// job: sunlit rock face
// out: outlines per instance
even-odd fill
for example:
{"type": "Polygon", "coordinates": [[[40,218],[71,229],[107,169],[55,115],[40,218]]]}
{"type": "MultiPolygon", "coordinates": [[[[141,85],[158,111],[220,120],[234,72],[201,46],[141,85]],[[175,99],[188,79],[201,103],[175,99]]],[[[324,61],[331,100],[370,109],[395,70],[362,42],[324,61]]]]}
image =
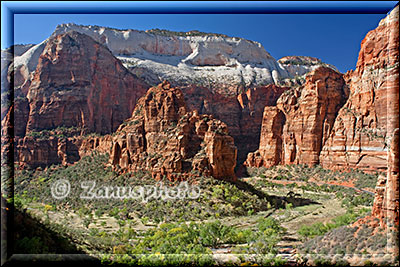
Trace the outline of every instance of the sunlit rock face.
{"type": "Polygon", "coordinates": [[[110,157],[110,161],[114,168],[133,171],[146,170],[152,173],[155,178],[161,178],[165,176],[172,180],[180,180],[199,175],[211,175],[217,179],[235,180],[234,168],[236,164],[237,149],[234,145],[233,137],[229,136],[226,124],[208,115],[199,115],[197,111],[188,112],[182,90],[172,87],[168,81],[163,83],[149,89],[146,95],[139,100],[131,118],[119,127],[113,139],[112,151],[110,157]]]}
{"type": "Polygon", "coordinates": [[[398,6],[387,17],[382,19],[377,28],[369,32],[362,42],[356,69],[346,74],[345,79],[351,91],[347,102],[339,112],[331,133],[321,153],[321,164],[325,167],[341,169],[350,168],[360,168],[366,170],[386,170],[387,164],[388,145],[394,129],[398,127],[399,111],[398,93],[399,89],[399,55],[398,6]]]}
{"type": "MultiPolygon", "coordinates": [[[[137,101],[147,90],[149,86],[129,72],[112,54],[109,50],[88,36],[77,32],[70,32],[52,37],[47,41],[31,79],[21,87],[15,87],[14,114],[13,127],[16,140],[15,160],[22,165],[31,167],[46,166],[53,164],[71,164],[80,159],[82,138],[74,138],[90,133],[106,134],[114,132],[124,120],[130,117],[137,101]],[[74,135],[67,138],[52,135],[63,135],[57,127],[74,128],[74,135]],[[45,138],[34,137],[42,130],[49,130],[52,134],[45,138]],[[28,90],[20,90],[26,86],[28,90]]],[[[2,121],[2,127],[9,124],[12,119],[10,111],[2,121]]],[[[31,51],[27,50],[23,55],[31,51]]]]}
{"type": "MultiPolygon", "coordinates": [[[[308,57],[295,57],[301,59],[301,66],[292,64],[284,58],[277,62],[260,43],[236,37],[230,37],[220,34],[199,33],[195,31],[189,32],[172,32],[164,30],[151,30],[147,31],[129,30],[121,30],[97,26],[83,26],[69,23],[58,25],[51,37],[71,31],[76,31],[89,36],[109,49],[113,55],[120,59],[129,70],[150,84],[155,85],[165,80],[169,80],[174,85],[195,85],[207,87],[224,95],[237,95],[239,90],[244,87],[259,86],[277,83],[282,80],[304,74],[315,69],[317,66],[326,65],[317,59],[308,57]]],[[[32,47],[21,56],[15,58],[14,70],[18,73],[22,73],[25,77],[16,85],[21,86],[27,81],[34,71],[38,63],[39,57],[47,43],[48,38],[41,43],[32,47]]]]}
{"type": "Polygon", "coordinates": [[[206,85],[214,90],[228,94],[235,94],[239,85],[263,85],[273,83],[279,78],[285,78],[289,77],[287,72],[263,47],[260,43],[241,38],[231,37],[220,34],[210,34],[194,32],[182,33],[152,30],[148,31],[122,30],[93,26],[83,26],[72,24],[62,24],[57,27],[54,34],[75,30],[88,35],[107,46],[113,54],[123,61],[125,66],[129,68],[136,74],[152,84],[156,84],[165,79],[172,81],[173,85],[182,84],[189,84],[206,85]]]}
{"type": "Polygon", "coordinates": [[[314,165],[319,164],[319,156],[322,148],[328,138],[336,117],[338,111],[346,100],[346,89],[345,82],[341,74],[328,67],[320,67],[307,75],[305,85],[285,91],[279,98],[276,106],[271,107],[267,106],[264,111],[260,141],[259,150],[254,153],[250,153],[245,164],[251,166],[264,166],[269,167],[278,164],[303,164],[314,165]]]}
{"type": "Polygon", "coordinates": [[[50,39],[41,55],[27,95],[29,103],[29,114],[26,128],[26,132],[55,128],[59,126],[81,128],[84,133],[96,132],[102,134],[114,132],[124,119],[129,118],[138,98],[146,92],[148,86],[133,75],[111,54],[109,50],[86,35],[75,32],[69,32],[50,39]]]}
{"type": "MultiPolygon", "coordinates": [[[[321,66],[308,74],[303,84],[295,86],[281,95],[275,107],[267,107],[264,111],[264,115],[260,141],[259,150],[249,154],[246,164],[250,166],[271,166],[277,164],[295,164],[304,163],[312,165],[319,164],[327,168],[344,170],[352,168],[356,168],[368,171],[386,171],[388,161],[388,146],[394,129],[398,128],[399,110],[398,93],[399,76],[398,72],[399,58],[398,6],[386,18],[381,21],[376,29],[369,32],[362,42],[356,69],[343,75],[334,71],[332,67],[321,66]]],[[[284,65],[298,65],[305,64],[311,66],[319,61],[311,58],[288,57],[280,61],[284,65]]]]}

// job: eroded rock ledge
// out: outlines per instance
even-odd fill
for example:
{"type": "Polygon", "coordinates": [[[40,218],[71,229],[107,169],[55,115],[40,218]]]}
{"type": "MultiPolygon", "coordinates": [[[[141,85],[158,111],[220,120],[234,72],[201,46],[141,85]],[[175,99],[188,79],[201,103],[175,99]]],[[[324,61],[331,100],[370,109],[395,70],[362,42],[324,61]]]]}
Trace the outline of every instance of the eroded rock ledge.
{"type": "Polygon", "coordinates": [[[182,91],[176,88],[171,88],[170,82],[164,82],[158,86],[150,88],[145,96],[139,100],[131,118],[125,121],[118,129],[113,139],[111,158],[111,162],[114,168],[133,171],[145,170],[151,172],[154,178],[165,176],[172,180],[186,179],[192,176],[201,174],[210,175],[218,179],[235,180],[234,168],[236,164],[237,151],[232,137],[228,135],[228,129],[225,123],[215,119],[210,115],[199,115],[197,111],[188,112],[182,91]]]}

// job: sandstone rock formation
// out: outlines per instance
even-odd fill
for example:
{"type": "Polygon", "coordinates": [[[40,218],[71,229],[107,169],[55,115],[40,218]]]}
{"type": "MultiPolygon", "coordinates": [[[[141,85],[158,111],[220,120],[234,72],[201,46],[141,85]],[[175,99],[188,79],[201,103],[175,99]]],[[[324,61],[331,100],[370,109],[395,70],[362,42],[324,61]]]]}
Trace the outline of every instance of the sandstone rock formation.
{"type": "Polygon", "coordinates": [[[102,153],[111,153],[112,139],[110,135],[100,136],[102,137],[90,136],[80,136],[62,137],[58,136],[57,131],[50,131],[47,136],[42,137],[26,136],[17,140],[15,155],[15,160],[22,168],[26,167],[31,168],[44,167],[56,164],[68,165],[73,164],[81,158],[91,154],[95,151],[102,153]]]}
{"type": "MultiPolygon", "coordinates": [[[[83,155],[90,154],[89,149],[102,147],[101,141],[91,141],[83,135],[92,132],[103,134],[110,133],[116,130],[123,120],[130,117],[137,99],[144,94],[149,86],[131,74],[109,50],[85,35],[75,32],[70,32],[66,34],[56,36],[47,41],[32,80],[28,79],[22,86],[15,72],[12,74],[15,82],[14,119],[14,132],[16,139],[14,159],[23,166],[35,167],[56,164],[71,164],[78,160],[83,155]],[[74,133],[66,137],[59,131],[60,127],[73,129],[74,133]]],[[[11,113],[2,120],[2,126],[6,125],[11,113]]],[[[29,49],[22,56],[30,53],[29,49]]]]}
{"type": "Polygon", "coordinates": [[[399,35],[398,6],[384,19],[380,22],[378,27],[368,33],[362,42],[356,69],[346,75],[350,90],[350,95],[348,101],[339,112],[329,137],[323,148],[320,159],[323,167],[340,169],[351,168],[360,168],[366,170],[387,170],[387,159],[389,135],[393,132],[393,127],[399,119],[398,115],[399,109],[398,99],[399,81],[399,35]]]}
{"type": "Polygon", "coordinates": [[[184,94],[188,110],[198,110],[200,114],[209,114],[226,123],[238,149],[238,163],[241,164],[246,158],[248,153],[257,149],[260,137],[261,124],[263,112],[265,106],[275,106],[277,100],[283,92],[290,88],[271,85],[263,86],[245,89],[236,96],[227,96],[217,93],[213,93],[210,89],[203,87],[192,85],[179,87],[184,94]]]}
{"type": "MultiPolygon", "coordinates": [[[[387,114],[386,123],[388,145],[387,162],[387,173],[386,177],[382,175],[378,181],[376,191],[372,213],[372,216],[378,218],[386,224],[399,226],[399,134],[399,57],[399,31],[398,26],[399,20],[399,5],[385,18],[381,21],[378,28],[367,35],[368,36],[376,38],[376,35],[383,31],[389,35],[385,39],[388,43],[386,47],[386,67],[387,79],[380,89],[387,92],[387,114]]],[[[359,66],[381,68],[385,58],[380,57],[373,59],[367,55],[363,54],[364,62],[370,62],[370,64],[365,63],[359,66]],[[364,60],[369,57],[368,61],[364,60]]],[[[399,247],[397,243],[397,256],[399,247]]],[[[377,44],[378,47],[383,44],[377,44]]]]}
{"type": "Polygon", "coordinates": [[[329,135],[338,111],[344,103],[346,99],[347,92],[344,80],[341,74],[327,67],[320,67],[307,75],[305,85],[284,92],[278,100],[276,107],[265,107],[260,141],[259,150],[254,153],[249,153],[246,163],[249,166],[265,166],[269,167],[278,164],[305,164],[314,165],[319,163],[319,154],[329,135]]]}
{"type": "MultiPolygon", "coordinates": [[[[42,53],[27,95],[30,108],[27,124],[27,132],[55,128],[59,126],[82,128],[82,134],[93,132],[104,134],[114,132],[124,119],[129,118],[138,98],[143,95],[148,87],[145,83],[139,80],[132,74],[113,56],[109,50],[88,36],[75,32],[70,32],[53,37],[49,40],[42,53]]],[[[22,119],[15,124],[24,124],[22,119]]]]}
{"type": "MultiPolygon", "coordinates": [[[[376,29],[368,33],[362,43],[356,70],[346,73],[343,77],[331,69],[320,67],[309,74],[304,84],[284,93],[277,102],[276,108],[266,108],[264,112],[263,127],[261,135],[259,151],[249,154],[246,164],[250,166],[271,166],[279,163],[286,164],[295,163],[320,164],[324,167],[334,169],[342,169],[357,168],[374,171],[387,169],[387,156],[389,135],[398,121],[398,90],[399,78],[398,74],[399,58],[398,6],[386,18],[381,21],[376,29]],[[285,122],[277,123],[284,118],[285,122]],[[322,75],[321,70],[327,74],[322,75]],[[283,112],[283,117],[278,111],[283,112]]],[[[285,66],[297,59],[301,64],[302,58],[290,57],[281,61],[285,66]]]]}
{"type": "Polygon", "coordinates": [[[113,140],[113,145],[110,160],[114,167],[132,171],[145,170],[152,172],[154,177],[160,178],[164,175],[170,179],[186,179],[192,175],[211,175],[219,179],[235,180],[234,168],[236,163],[236,149],[233,138],[229,136],[226,124],[208,115],[199,115],[197,111],[188,112],[182,91],[172,87],[167,81],[155,87],[150,88],[145,96],[139,100],[131,118],[123,123],[118,129],[113,140]]]}
{"type": "Polygon", "coordinates": [[[123,30],[94,26],[85,26],[73,24],[62,24],[56,28],[54,34],[58,34],[74,30],[88,35],[108,47],[114,55],[121,59],[127,68],[132,68],[133,72],[151,84],[157,84],[164,80],[173,81],[173,85],[192,84],[207,86],[223,94],[222,88],[236,87],[243,83],[248,86],[252,85],[256,86],[273,83],[280,77],[284,78],[288,77],[287,71],[266,51],[260,43],[241,38],[229,37],[225,35],[194,32],[175,32],[156,30],[145,31],[131,30],[123,30]]]}
{"type": "Polygon", "coordinates": [[[338,72],[339,72],[337,68],[331,64],[327,64],[323,62],[319,59],[314,57],[302,56],[286,56],[278,60],[278,61],[288,72],[291,77],[301,76],[314,70],[321,66],[329,67],[338,72]]]}
{"type": "MultiPolygon", "coordinates": [[[[283,79],[305,74],[320,65],[327,65],[313,58],[305,57],[295,57],[302,59],[302,65],[287,64],[286,57],[277,61],[266,51],[260,43],[236,37],[229,37],[222,34],[202,33],[197,31],[183,32],[173,32],[159,29],[145,31],[131,30],[121,30],[97,26],[86,26],[69,23],[58,25],[51,37],[71,31],[76,31],[89,36],[109,49],[130,71],[150,84],[155,85],[164,80],[169,80],[174,86],[193,85],[207,87],[213,91],[225,95],[235,96],[240,87],[256,87],[279,82],[283,79]]],[[[27,86],[38,63],[39,56],[48,42],[48,38],[41,43],[31,48],[21,56],[15,58],[15,62],[9,71],[14,71],[21,79],[14,85],[18,87],[27,86]]]]}
{"type": "Polygon", "coordinates": [[[379,177],[376,188],[376,192],[372,212],[372,216],[378,218],[385,223],[390,222],[399,225],[399,129],[396,129],[393,134],[393,137],[388,155],[388,169],[386,177],[383,175],[379,177]]]}
{"type": "Polygon", "coordinates": [[[22,139],[19,139],[17,145],[17,159],[21,167],[32,167],[32,168],[49,166],[55,164],[61,164],[65,165],[69,163],[73,163],[79,160],[79,154],[77,146],[73,143],[73,138],[64,139],[66,138],[59,138],[52,136],[47,139],[40,139],[27,136],[22,139]]]}
{"type": "MultiPolygon", "coordinates": [[[[14,45],[8,48],[3,50],[2,48],[1,53],[1,85],[2,99],[6,90],[8,90],[11,80],[10,81],[11,76],[9,74],[9,70],[13,69],[14,68],[9,66],[13,63],[14,57],[19,57],[34,46],[33,44],[28,44],[26,45],[14,45]]],[[[2,111],[2,119],[4,118],[3,113],[2,111]]],[[[4,103],[3,100],[2,103],[4,103]]],[[[3,109],[3,104],[2,107],[3,109]]]]}
{"type": "Polygon", "coordinates": [[[285,117],[282,111],[280,111],[277,107],[273,106],[268,106],[264,108],[263,118],[261,132],[261,136],[259,145],[259,149],[253,153],[249,153],[248,157],[245,163],[246,165],[256,167],[270,167],[282,163],[282,159],[283,153],[282,133],[285,122],[285,117]]]}

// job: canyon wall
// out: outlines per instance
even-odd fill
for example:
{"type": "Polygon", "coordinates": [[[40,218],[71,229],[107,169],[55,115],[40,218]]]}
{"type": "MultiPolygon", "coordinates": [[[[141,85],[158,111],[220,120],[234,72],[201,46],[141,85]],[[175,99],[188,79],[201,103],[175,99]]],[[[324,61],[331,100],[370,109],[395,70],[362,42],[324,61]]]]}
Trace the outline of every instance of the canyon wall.
{"type": "MultiPolygon", "coordinates": [[[[319,67],[307,75],[305,83],[284,92],[277,101],[276,107],[265,107],[260,142],[258,151],[249,154],[245,165],[250,166],[272,166],[278,164],[307,164],[312,165],[319,164],[326,168],[344,170],[354,168],[370,171],[386,171],[388,162],[387,158],[389,143],[394,129],[398,128],[399,115],[398,90],[399,80],[398,76],[399,58],[398,6],[386,18],[381,21],[376,29],[369,32],[362,42],[356,69],[343,75],[336,72],[331,68],[319,67]]],[[[287,64],[297,58],[290,57],[281,62],[287,64]]]]}
{"type": "Polygon", "coordinates": [[[246,158],[248,153],[257,150],[260,134],[263,111],[265,106],[275,106],[277,100],[289,87],[282,87],[271,84],[266,86],[252,87],[247,89],[243,88],[243,91],[237,96],[227,96],[217,93],[213,93],[210,89],[194,85],[188,86],[183,86],[179,87],[184,94],[186,103],[189,110],[197,110],[201,114],[209,114],[222,121],[228,125],[229,133],[234,139],[238,150],[238,164],[243,163],[246,158]]]}
{"type": "Polygon", "coordinates": [[[348,101],[339,112],[331,133],[321,153],[321,166],[334,169],[357,168],[368,170],[386,170],[387,164],[388,145],[394,128],[398,125],[398,96],[398,92],[399,78],[398,74],[399,56],[398,7],[380,22],[378,27],[368,33],[362,42],[356,69],[345,76],[350,89],[350,95],[348,101]]]}
{"type": "MultiPolygon", "coordinates": [[[[183,75],[172,67],[189,68],[192,72],[221,74],[216,68],[242,69],[229,64],[234,61],[239,64],[249,63],[250,68],[269,68],[271,76],[275,67],[282,68],[289,74],[275,77],[280,78],[307,74],[301,80],[288,83],[291,87],[284,87],[273,84],[257,85],[262,82],[247,82],[242,71],[241,81],[234,86],[223,79],[224,87],[214,87],[212,80],[203,85],[196,83],[171,87],[182,93],[186,114],[191,112],[193,118],[205,116],[209,119],[222,121],[227,133],[233,137],[239,164],[246,160],[246,166],[272,166],[278,164],[319,164],[327,168],[375,170],[386,170],[388,145],[398,117],[398,103],[394,101],[398,88],[398,16],[393,11],[376,29],[370,32],[362,42],[356,69],[343,75],[335,71],[334,67],[311,57],[285,57],[270,65],[275,60],[257,43],[242,39],[213,34],[195,33],[178,33],[151,31],[118,30],[103,27],[68,24],[59,26],[52,36],[39,45],[29,47],[11,63],[15,89],[15,134],[17,138],[16,158],[29,165],[36,166],[42,161],[47,164],[60,163],[72,163],[82,155],[88,153],[97,141],[91,141],[84,146],[88,148],[85,153],[81,143],[87,133],[95,132],[102,135],[114,132],[126,118],[131,117],[138,98],[143,95],[150,86],[131,73],[143,69],[138,62],[151,62],[165,65],[176,75],[183,75]],[[67,137],[63,142],[58,137],[47,142],[51,150],[47,151],[44,142],[34,146],[35,138],[31,135],[47,129],[54,130],[61,126],[79,129],[76,136],[67,137]],[[133,58],[138,61],[128,69],[124,67],[132,63],[133,58]],[[245,48],[255,50],[238,55],[245,48]],[[70,151],[70,156],[62,156],[63,151],[70,151]],[[214,55],[221,49],[222,57],[214,55]],[[211,62],[207,56],[216,60],[222,62],[211,62]],[[176,63],[172,57],[181,57],[176,63]]],[[[116,144],[108,142],[111,153],[119,153],[116,144]]],[[[120,154],[118,166],[136,164],[122,163],[121,158],[131,158],[120,154]]],[[[211,171],[213,159],[210,153],[207,160],[211,171]]],[[[214,139],[207,139],[205,134],[203,139],[218,146],[214,139]]],[[[165,169],[175,170],[170,163],[165,169]]],[[[157,118],[168,121],[168,117],[157,118]]],[[[189,136],[200,136],[197,132],[189,136]]]]}
{"type": "Polygon", "coordinates": [[[154,177],[158,179],[164,176],[172,180],[186,179],[191,176],[200,175],[210,175],[218,179],[235,180],[234,168],[236,164],[237,151],[232,137],[228,135],[228,129],[225,123],[215,119],[210,115],[199,115],[197,111],[188,112],[182,90],[171,87],[170,83],[165,82],[155,87],[150,88],[145,96],[139,100],[132,117],[121,125],[114,136],[110,161],[116,170],[142,171],[146,170],[152,173],[154,177]]]}
{"type": "Polygon", "coordinates": [[[345,82],[341,74],[328,67],[320,67],[307,75],[305,84],[299,87],[293,88],[284,92],[277,101],[276,106],[270,107],[265,107],[264,111],[259,150],[253,153],[249,153],[247,160],[245,164],[249,166],[264,166],[269,167],[278,164],[303,164],[314,165],[319,164],[319,155],[322,148],[328,138],[336,117],[338,111],[346,101],[347,89],[345,82]]]}
{"type": "Polygon", "coordinates": [[[105,134],[115,131],[122,121],[130,116],[138,98],[144,94],[148,86],[123,67],[119,60],[114,57],[111,52],[88,36],[75,32],[70,32],[50,39],[42,53],[27,95],[30,110],[26,128],[28,132],[54,128],[60,126],[82,128],[82,134],[93,132],[105,134]]]}
{"type": "MultiPolygon", "coordinates": [[[[387,107],[386,132],[388,148],[387,159],[387,176],[382,175],[378,181],[372,213],[375,218],[379,218],[382,223],[390,227],[394,225],[398,231],[399,223],[399,145],[399,6],[397,6],[387,17],[380,22],[379,26],[375,31],[377,32],[372,32],[371,37],[376,37],[379,33],[386,32],[387,34],[385,41],[387,42],[386,50],[380,53],[384,52],[386,56],[386,69],[387,77],[382,90],[386,90],[387,102],[387,107]]],[[[396,232],[394,237],[389,235],[389,246],[392,245],[391,249],[395,249],[395,254],[399,255],[399,249],[398,244],[391,245],[391,242],[398,239],[396,232]]],[[[379,58],[375,58],[373,63],[383,64],[383,59],[379,58]]],[[[364,61],[369,63],[372,59],[367,57],[368,54],[363,57],[369,59],[364,61]]]]}

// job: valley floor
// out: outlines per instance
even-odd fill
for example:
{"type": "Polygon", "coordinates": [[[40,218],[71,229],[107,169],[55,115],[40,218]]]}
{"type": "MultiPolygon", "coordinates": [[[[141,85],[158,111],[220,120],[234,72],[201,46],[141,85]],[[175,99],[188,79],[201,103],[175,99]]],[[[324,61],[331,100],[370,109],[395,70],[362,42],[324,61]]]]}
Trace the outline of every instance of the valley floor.
{"type": "MultiPolygon", "coordinates": [[[[346,173],[328,171],[318,167],[310,168],[306,166],[282,166],[270,168],[248,169],[249,175],[234,184],[202,176],[192,182],[202,190],[199,199],[188,199],[170,200],[152,199],[145,203],[129,199],[99,200],[80,199],[78,193],[73,193],[81,181],[93,179],[99,182],[122,185],[126,184],[142,186],[157,183],[144,173],[118,175],[106,167],[106,156],[94,154],[69,167],[53,166],[44,170],[31,171],[27,170],[17,171],[15,182],[15,201],[16,207],[70,242],[76,250],[108,263],[138,264],[142,265],[192,263],[199,265],[220,265],[285,264],[298,265],[302,264],[315,265],[329,261],[333,264],[349,263],[353,265],[363,265],[369,262],[386,263],[393,261],[385,252],[386,240],[383,232],[373,233],[365,226],[356,238],[350,237],[355,233],[353,222],[369,213],[373,203],[373,193],[371,189],[376,182],[378,174],[367,174],[357,171],[346,173]],[[52,184],[61,178],[71,181],[71,195],[62,200],[53,199],[50,193],[52,184]],[[358,239],[358,244],[351,243],[352,239],[358,239]],[[343,182],[351,180],[350,185],[343,182]]],[[[19,253],[32,254],[34,248],[36,254],[51,253],[45,250],[38,252],[38,247],[47,247],[46,241],[39,236],[31,237],[16,236],[16,249],[19,253]]],[[[162,181],[167,185],[172,183],[168,181],[162,181]]]]}

